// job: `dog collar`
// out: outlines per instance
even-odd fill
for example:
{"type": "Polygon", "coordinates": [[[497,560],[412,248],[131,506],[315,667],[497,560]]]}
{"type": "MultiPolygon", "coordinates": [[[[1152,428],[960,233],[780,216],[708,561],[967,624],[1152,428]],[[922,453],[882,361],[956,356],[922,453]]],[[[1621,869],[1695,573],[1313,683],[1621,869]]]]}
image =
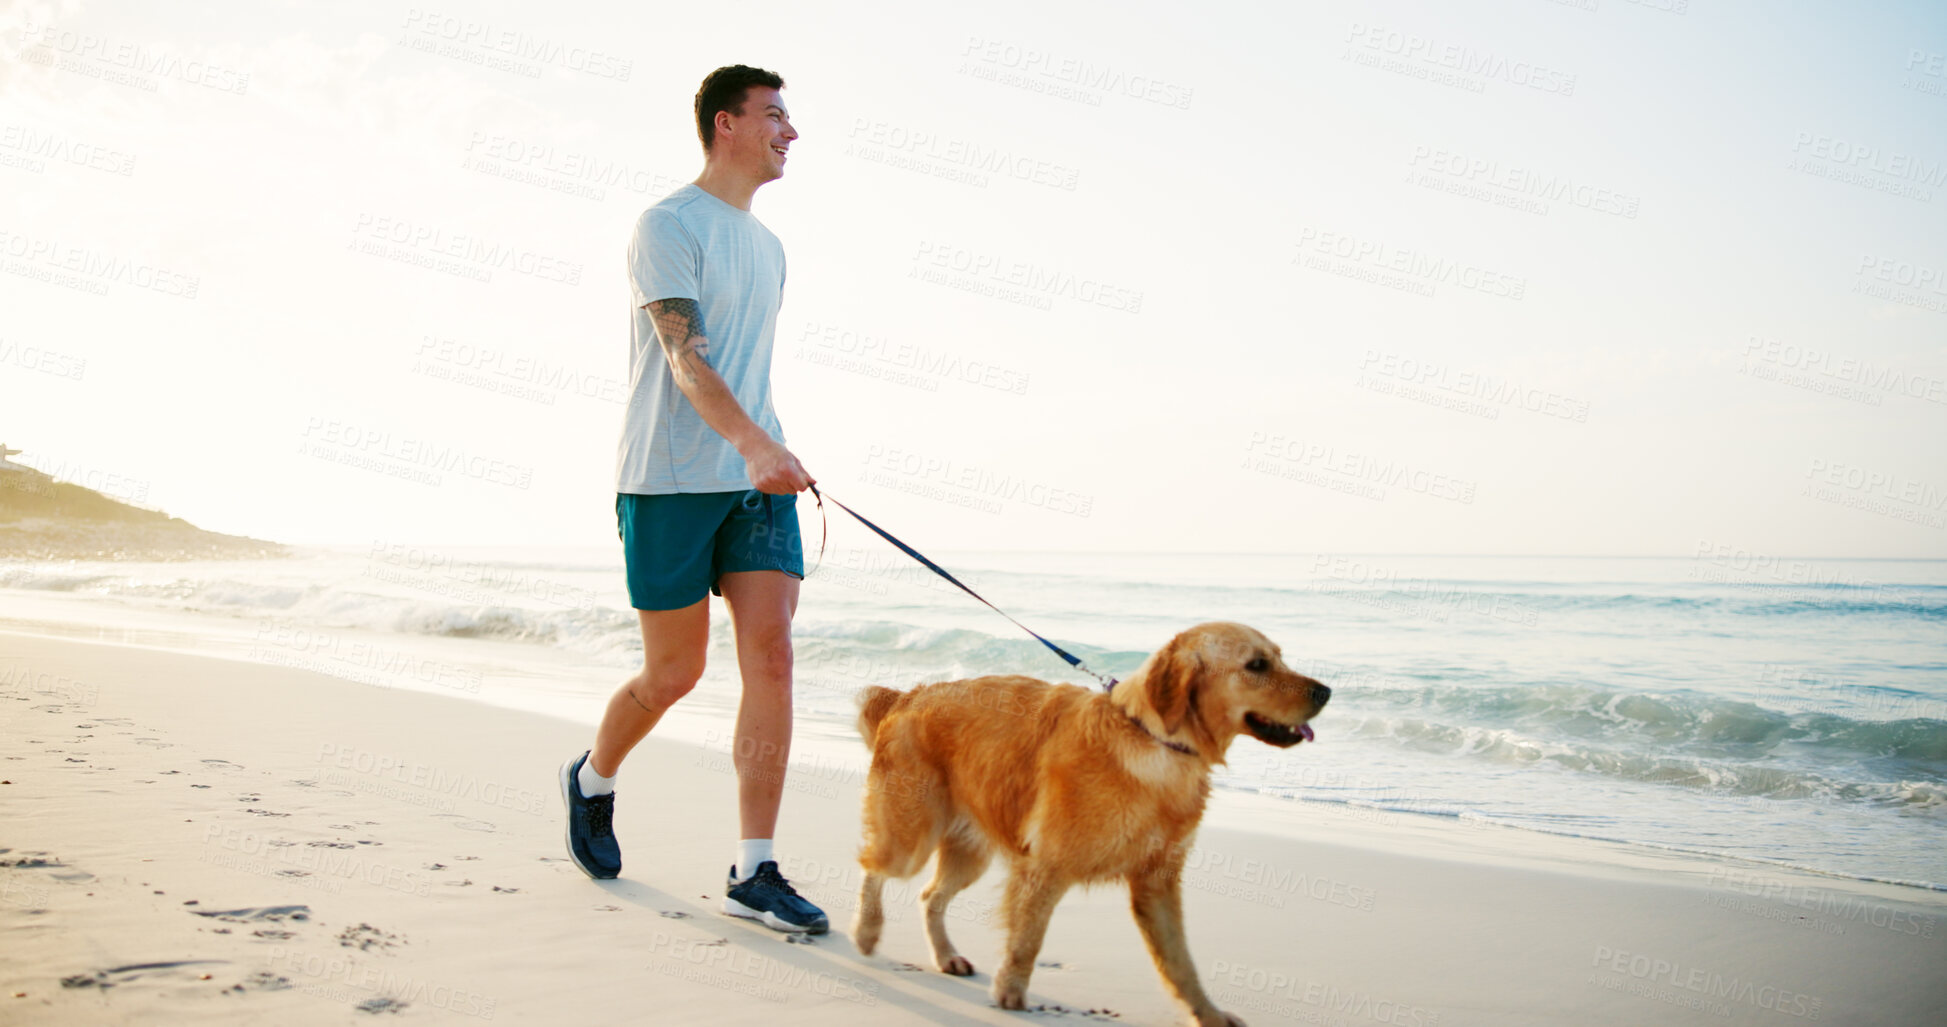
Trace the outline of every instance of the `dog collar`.
{"type": "Polygon", "coordinates": [[[1187,755],[1195,756],[1197,751],[1182,743],[1169,740],[1156,735],[1146,727],[1138,717],[1131,715],[1127,715],[1130,722],[1136,726],[1155,741],[1168,748],[1187,755]]]}

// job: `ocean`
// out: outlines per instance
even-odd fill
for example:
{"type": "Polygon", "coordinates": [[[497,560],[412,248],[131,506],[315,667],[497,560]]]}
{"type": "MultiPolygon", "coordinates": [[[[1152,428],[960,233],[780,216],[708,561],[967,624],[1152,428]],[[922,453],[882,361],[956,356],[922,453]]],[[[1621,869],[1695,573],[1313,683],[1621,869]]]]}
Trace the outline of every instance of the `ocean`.
{"type": "MultiPolygon", "coordinates": [[[[1124,677],[1178,630],[1206,620],[1240,620],[1269,634],[1291,665],[1335,689],[1311,743],[1280,751],[1241,736],[1215,785],[1370,821],[1436,817],[1500,830],[1577,836],[1936,889],[1947,888],[1947,561],[1786,560],[1703,542],[1691,558],[929,552],[1001,608],[1106,673],[1124,677]]],[[[167,563],[0,562],[0,630],[168,649],[311,669],[378,687],[429,691],[595,723],[604,700],[640,660],[640,638],[623,590],[619,548],[458,549],[379,542],[369,546],[299,548],[286,560],[167,563]]],[[[1092,684],[1018,629],[895,550],[870,538],[854,547],[831,546],[805,584],[797,622],[795,773],[866,762],[851,726],[857,689],[1007,672],[1092,684]]],[[[705,681],[657,730],[722,747],[734,715],[737,681],[726,615],[718,605],[705,681]]],[[[117,683],[53,680],[9,656],[0,634],[0,690],[109,709],[117,683]]]]}

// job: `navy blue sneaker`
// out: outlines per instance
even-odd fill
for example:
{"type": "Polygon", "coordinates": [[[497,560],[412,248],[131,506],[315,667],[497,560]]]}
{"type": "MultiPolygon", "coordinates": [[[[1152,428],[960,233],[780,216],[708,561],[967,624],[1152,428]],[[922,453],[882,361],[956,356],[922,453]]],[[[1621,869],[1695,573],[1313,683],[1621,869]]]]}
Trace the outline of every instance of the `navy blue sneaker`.
{"type": "Polygon", "coordinates": [[[612,830],[614,794],[584,797],[578,783],[578,772],[590,754],[586,752],[563,763],[560,772],[561,791],[567,811],[566,840],[571,860],[585,873],[593,879],[613,879],[619,874],[621,863],[619,847],[612,830]]]}
{"type": "Polygon", "coordinates": [[[752,878],[740,884],[735,883],[736,867],[731,868],[723,910],[726,914],[758,920],[775,930],[791,933],[821,934],[828,932],[828,920],[823,911],[798,895],[781,874],[776,860],[761,862],[752,878]]]}

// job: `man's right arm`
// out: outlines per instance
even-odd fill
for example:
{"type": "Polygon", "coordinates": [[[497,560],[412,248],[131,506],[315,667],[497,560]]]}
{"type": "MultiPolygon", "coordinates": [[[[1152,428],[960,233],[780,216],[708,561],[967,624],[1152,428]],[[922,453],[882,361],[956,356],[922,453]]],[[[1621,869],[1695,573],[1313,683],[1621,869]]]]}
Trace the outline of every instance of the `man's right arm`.
{"type": "Polygon", "coordinates": [[[685,297],[653,300],[646,305],[674,381],[709,426],[731,443],[745,460],[752,485],[760,491],[781,494],[802,491],[813,480],[797,458],[753,421],[708,360],[709,344],[697,301],[685,297]]]}

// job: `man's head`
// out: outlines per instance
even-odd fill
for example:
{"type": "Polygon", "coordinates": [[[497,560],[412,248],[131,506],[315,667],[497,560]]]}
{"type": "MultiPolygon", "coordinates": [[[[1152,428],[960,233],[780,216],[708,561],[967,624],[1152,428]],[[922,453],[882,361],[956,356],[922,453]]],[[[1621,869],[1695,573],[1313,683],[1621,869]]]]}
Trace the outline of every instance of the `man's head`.
{"type": "Polygon", "coordinates": [[[740,64],[718,68],[705,78],[694,100],[699,136],[709,162],[749,171],[765,182],[782,176],[785,159],[783,151],[799,135],[792,127],[779,90],[785,86],[781,77],[773,72],[740,64]]]}

